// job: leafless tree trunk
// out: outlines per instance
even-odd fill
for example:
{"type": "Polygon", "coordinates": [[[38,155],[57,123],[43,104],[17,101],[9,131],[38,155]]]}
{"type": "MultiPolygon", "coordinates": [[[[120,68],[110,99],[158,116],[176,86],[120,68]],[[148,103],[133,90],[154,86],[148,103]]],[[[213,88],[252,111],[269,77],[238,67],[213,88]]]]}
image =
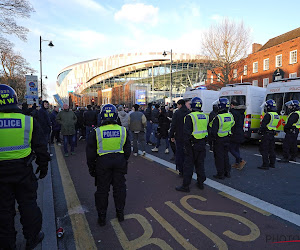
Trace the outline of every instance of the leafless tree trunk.
{"type": "Polygon", "coordinates": [[[34,8],[31,5],[28,0],[0,0],[0,35],[1,33],[10,34],[14,34],[20,38],[21,40],[26,41],[26,36],[29,30],[26,28],[22,26],[17,24],[15,19],[18,18],[29,18],[32,12],[34,12],[34,8]]]}
{"type": "Polygon", "coordinates": [[[221,23],[211,26],[207,32],[203,34],[202,46],[203,54],[211,61],[208,63],[207,70],[210,70],[213,75],[219,78],[220,82],[219,85],[224,86],[230,82],[233,76],[233,69],[238,68],[237,64],[241,63],[242,59],[247,58],[247,53],[251,43],[250,38],[250,30],[244,26],[243,22],[237,23],[228,19],[229,18],[224,18],[221,23]]]}

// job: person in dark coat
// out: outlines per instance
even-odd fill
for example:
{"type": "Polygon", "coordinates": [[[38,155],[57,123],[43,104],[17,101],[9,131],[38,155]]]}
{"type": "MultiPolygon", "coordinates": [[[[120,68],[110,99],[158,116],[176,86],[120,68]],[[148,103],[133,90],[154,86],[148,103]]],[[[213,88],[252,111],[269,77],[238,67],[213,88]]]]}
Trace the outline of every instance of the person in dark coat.
{"type": "Polygon", "coordinates": [[[34,117],[33,118],[37,119],[38,115],[38,112],[36,103],[34,103],[30,109],[29,107],[29,112],[30,116],[34,117]]]}
{"type": "Polygon", "coordinates": [[[48,143],[50,139],[51,125],[50,116],[48,111],[49,107],[49,103],[47,100],[43,100],[45,101],[42,101],[41,107],[39,111],[38,110],[38,115],[37,117],[42,129],[44,133],[44,137],[47,142],[48,143]]]}
{"type": "Polygon", "coordinates": [[[163,105],[160,109],[159,120],[159,125],[157,131],[157,135],[156,133],[157,139],[156,146],[152,149],[150,150],[153,152],[158,152],[158,151],[160,144],[161,139],[164,139],[165,141],[165,154],[168,154],[169,152],[169,139],[168,134],[170,126],[170,120],[168,119],[168,115],[164,106],[163,105]]]}
{"type": "Polygon", "coordinates": [[[52,130],[50,140],[51,144],[55,143],[54,142],[54,138],[56,138],[56,141],[59,145],[61,142],[60,135],[61,125],[57,123],[56,118],[57,115],[59,111],[59,108],[56,106],[54,106],[54,108],[51,114],[50,113],[50,117],[52,128],[52,130]]]}
{"type": "Polygon", "coordinates": [[[160,105],[159,104],[155,104],[153,109],[151,113],[151,121],[150,121],[152,124],[152,136],[150,136],[150,140],[153,144],[154,145],[156,141],[156,136],[155,136],[157,131],[159,120],[158,118],[160,113],[159,109],[160,105]]]}
{"type": "Polygon", "coordinates": [[[78,121],[77,119],[78,124],[79,134],[79,140],[84,139],[85,139],[86,133],[84,124],[84,120],[83,116],[85,111],[85,109],[86,108],[82,107],[79,109],[79,113],[77,117],[78,121]]]}
{"type": "Polygon", "coordinates": [[[150,141],[150,137],[152,132],[152,123],[151,119],[152,107],[152,103],[148,103],[148,105],[147,109],[146,109],[144,114],[147,120],[146,135],[146,142],[148,145],[152,145],[154,144],[150,141]]]}
{"type": "Polygon", "coordinates": [[[28,107],[28,104],[27,103],[23,103],[22,106],[22,113],[25,115],[30,115],[30,111],[28,107]]]}
{"type": "Polygon", "coordinates": [[[244,141],[244,132],[243,125],[244,127],[245,109],[246,109],[245,105],[238,105],[237,101],[232,100],[231,102],[231,106],[230,113],[233,115],[235,123],[231,130],[232,134],[230,138],[230,143],[229,150],[231,154],[235,157],[235,164],[231,165],[232,167],[237,169],[239,170],[243,169],[246,163],[246,161],[242,159],[241,155],[240,154],[240,146],[244,141]]]}
{"type": "Polygon", "coordinates": [[[37,177],[34,175],[32,163],[36,155],[36,163],[38,166],[36,173],[39,173],[38,179],[44,178],[47,174],[50,157],[47,151],[47,145],[45,140],[40,140],[43,136],[43,132],[38,122],[34,118],[23,115],[21,110],[17,105],[17,97],[15,91],[10,87],[0,83],[0,93],[5,93],[9,95],[0,95],[0,147],[2,150],[0,152],[0,243],[0,249],[16,249],[15,215],[16,215],[15,199],[18,204],[18,209],[20,214],[23,233],[26,240],[26,249],[33,249],[44,239],[44,234],[41,230],[42,226],[42,216],[41,211],[37,204],[37,190],[38,186],[37,177]],[[3,126],[8,115],[11,121],[16,121],[8,126],[3,126]],[[5,98],[9,98],[11,102],[7,103],[5,98]]]}
{"type": "MultiPolygon", "coordinates": [[[[213,105],[213,110],[210,112],[209,117],[209,123],[213,121],[213,119],[217,116],[218,112],[218,105],[213,105]]],[[[213,151],[213,141],[211,135],[211,128],[209,125],[208,130],[208,143],[210,147],[209,151],[210,150],[212,153],[213,151]]]]}
{"type": "Polygon", "coordinates": [[[189,115],[190,111],[188,107],[190,104],[183,99],[179,99],[177,103],[178,110],[174,113],[172,120],[170,132],[170,135],[171,141],[176,143],[176,168],[179,172],[179,176],[183,176],[184,153],[184,132],[183,134],[184,128],[184,118],[188,113],[189,115]]]}
{"type": "MultiPolygon", "coordinates": [[[[173,161],[175,160],[176,150],[176,145],[174,141],[173,143],[169,137],[169,143],[173,153],[173,155],[170,160],[173,161]]],[[[168,118],[170,122],[170,124],[171,124],[174,112],[174,107],[172,106],[170,106],[168,112],[167,111],[168,115],[168,118]]]]}
{"type": "Polygon", "coordinates": [[[93,110],[91,105],[87,105],[87,108],[88,110],[84,112],[83,116],[84,120],[84,125],[86,128],[86,141],[88,138],[88,136],[93,127],[95,127],[97,124],[97,113],[93,110]]]}

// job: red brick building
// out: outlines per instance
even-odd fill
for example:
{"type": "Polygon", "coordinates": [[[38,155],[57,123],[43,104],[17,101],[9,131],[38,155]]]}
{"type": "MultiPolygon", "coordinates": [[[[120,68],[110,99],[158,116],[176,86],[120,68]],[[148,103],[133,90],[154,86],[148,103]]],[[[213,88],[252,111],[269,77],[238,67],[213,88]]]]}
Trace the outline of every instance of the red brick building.
{"type": "MultiPolygon", "coordinates": [[[[298,28],[271,39],[264,45],[254,43],[252,46],[252,53],[241,62],[237,62],[237,67],[233,69],[231,81],[232,83],[247,82],[252,82],[252,84],[256,86],[265,87],[276,79],[300,77],[300,65],[299,61],[300,43],[300,28],[298,28]]],[[[212,76],[209,71],[207,78],[207,82],[212,84],[212,76]]],[[[213,76],[213,83],[219,83],[216,76],[213,76]]]]}

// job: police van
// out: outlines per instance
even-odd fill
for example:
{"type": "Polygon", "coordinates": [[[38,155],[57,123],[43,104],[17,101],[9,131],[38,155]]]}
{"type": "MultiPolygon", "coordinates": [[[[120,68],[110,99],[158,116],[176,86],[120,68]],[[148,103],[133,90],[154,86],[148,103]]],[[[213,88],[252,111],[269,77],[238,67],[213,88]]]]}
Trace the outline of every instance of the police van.
{"type": "Polygon", "coordinates": [[[221,88],[220,92],[219,97],[223,97],[228,99],[231,104],[232,100],[236,101],[241,108],[245,108],[244,133],[245,137],[249,139],[259,139],[258,130],[260,126],[261,116],[261,106],[265,99],[266,89],[261,87],[253,86],[252,87],[252,83],[239,83],[235,84],[229,84],[225,87],[221,88]]]}
{"type": "Polygon", "coordinates": [[[202,110],[205,114],[209,114],[212,111],[213,107],[212,103],[219,98],[219,92],[217,91],[211,90],[207,90],[206,87],[198,87],[200,88],[191,89],[187,90],[183,95],[183,99],[191,99],[195,97],[197,97],[201,98],[203,104],[202,106],[202,110]]]}
{"type": "MultiPolygon", "coordinates": [[[[285,105],[285,103],[291,100],[296,100],[300,101],[300,78],[285,78],[287,79],[282,79],[269,84],[268,85],[266,91],[266,95],[265,100],[273,99],[276,103],[277,112],[280,116],[280,120],[277,126],[277,131],[279,131],[275,136],[276,141],[281,141],[284,139],[285,135],[284,130],[283,130],[288,116],[287,112],[287,108],[285,105]]],[[[300,140],[300,133],[298,136],[298,144],[300,140]]],[[[262,117],[260,118],[263,118],[264,113],[262,113],[262,117]]]]}

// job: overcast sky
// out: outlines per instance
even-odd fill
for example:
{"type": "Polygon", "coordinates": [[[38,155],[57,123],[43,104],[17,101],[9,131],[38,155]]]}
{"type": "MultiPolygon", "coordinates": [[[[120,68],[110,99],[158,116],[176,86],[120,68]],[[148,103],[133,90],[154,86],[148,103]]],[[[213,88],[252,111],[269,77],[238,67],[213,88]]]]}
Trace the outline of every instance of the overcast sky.
{"type": "Polygon", "coordinates": [[[12,36],[8,37],[16,44],[15,49],[21,53],[39,75],[39,36],[46,40],[53,40],[54,48],[47,47],[48,42],[42,42],[43,70],[43,75],[47,75],[48,79],[43,81],[47,86],[49,96],[55,94],[55,84],[58,72],[69,65],[83,61],[118,54],[144,51],[153,52],[173,49],[173,53],[188,53],[201,54],[201,33],[213,24],[220,21],[224,16],[239,21],[243,20],[244,24],[250,28],[252,41],[263,44],[269,39],[294,29],[300,27],[299,11],[300,7],[300,0],[292,0],[281,1],[262,0],[243,1],[237,0],[216,0],[212,1],[196,0],[155,0],[151,1],[115,0],[30,0],[35,10],[30,19],[20,20],[19,23],[30,29],[27,44],[12,36]]]}

